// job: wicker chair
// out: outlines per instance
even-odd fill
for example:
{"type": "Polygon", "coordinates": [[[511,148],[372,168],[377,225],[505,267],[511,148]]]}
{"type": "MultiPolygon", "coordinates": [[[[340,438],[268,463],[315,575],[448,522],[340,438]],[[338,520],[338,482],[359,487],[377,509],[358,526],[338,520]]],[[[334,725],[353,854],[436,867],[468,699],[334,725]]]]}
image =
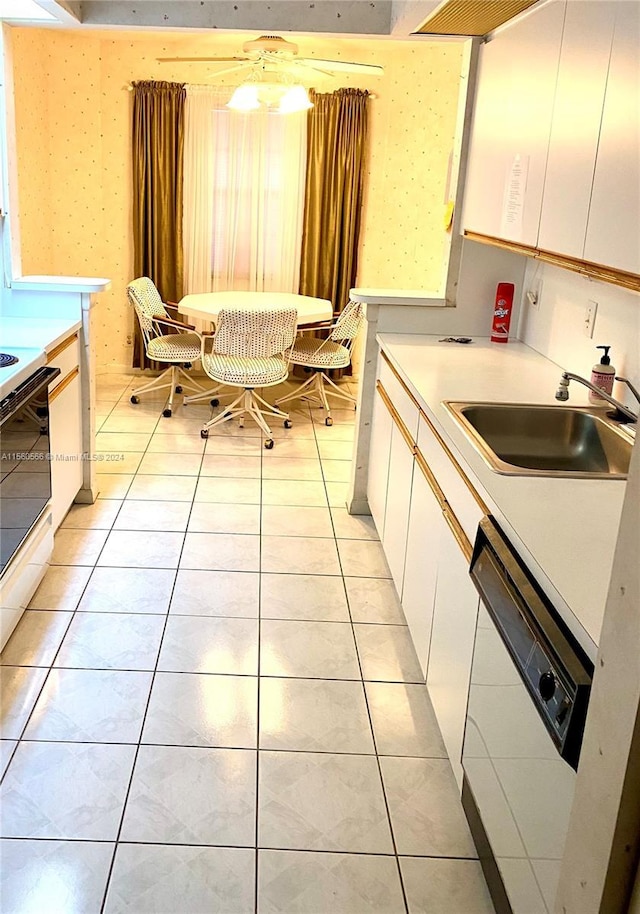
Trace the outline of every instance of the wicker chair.
{"type": "MultiPolygon", "coordinates": [[[[171,318],[152,280],[147,277],[142,277],[132,281],[127,287],[127,295],[135,310],[144,343],[146,354],[149,359],[172,364],[159,375],[133,391],[130,399],[133,404],[139,403],[140,394],[168,388],[169,396],[162,416],[171,417],[174,393],[181,393],[184,388],[196,391],[204,392],[204,388],[183,370],[191,367],[191,363],[200,358],[201,342],[199,334],[194,331],[194,327],[171,318]],[[174,328],[185,332],[170,333],[162,332],[164,327],[174,328]]],[[[174,308],[178,306],[167,305],[174,308]]]]}
{"type": "Polygon", "coordinates": [[[326,339],[321,339],[311,336],[298,335],[289,354],[290,363],[314,369],[313,375],[291,393],[277,400],[276,406],[300,398],[309,399],[319,403],[326,410],[325,425],[331,426],[333,421],[327,396],[333,396],[356,405],[355,398],[340,389],[326,373],[330,369],[346,368],[350,363],[352,345],[364,318],[363,308],[360,303],[349,301],[332,326],[326,339]]]}
{"type": "Polygon", "coordinates": [[[271,449],[274,443],[266,417],[283,418],[286,429],[292,427],[288,414],[272,406],[256,393],[254,389],[276,385],[288,377],[289,363],[287,353],[296,337],[297,311],[291,308],[250,310],[226,308],[220,310],[215,333],[203,335],[201,357],[203,369],[211,379],[221,384],[243,388],[242,393],[221,413],[203,426],[200,436],[207,438],[212,427],[238,416],[242,428],[245,415],[249,415],[266,434],[265,447],[271,449]],[[206,351],[206,342],[213,336],[212,351],[206,351]]]}

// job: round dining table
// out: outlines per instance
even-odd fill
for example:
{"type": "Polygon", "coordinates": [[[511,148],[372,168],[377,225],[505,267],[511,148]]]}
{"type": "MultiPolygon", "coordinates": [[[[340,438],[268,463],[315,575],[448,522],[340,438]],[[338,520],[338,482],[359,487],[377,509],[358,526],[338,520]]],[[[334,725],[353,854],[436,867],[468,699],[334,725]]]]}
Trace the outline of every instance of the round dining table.
{"type": "Polygon", "coordinates": [[[291,307],[296,309],[298,314],[298,326],[302,326],[331,321],[333,313],[331,301],[293,293],[275,292],[258,292],[227,291],[223,292],[195,293],[183,297],[179,303],[179,311],[191,318],[198,318],[216,323],[221,308],[267,309],[277,307],[291,307]]]}

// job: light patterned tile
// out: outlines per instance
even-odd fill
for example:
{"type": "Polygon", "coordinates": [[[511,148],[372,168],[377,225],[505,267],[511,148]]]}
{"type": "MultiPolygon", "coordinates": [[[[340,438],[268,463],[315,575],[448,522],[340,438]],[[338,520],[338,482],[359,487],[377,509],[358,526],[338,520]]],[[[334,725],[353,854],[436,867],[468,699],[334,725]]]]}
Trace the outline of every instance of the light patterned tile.
{"type": "Polygon", "coordinates": [[[382,757],[380,763],[398,853],[405,855],[462,857],[475,858],[477,854],[466,820],[454,776],[448,759],[430,759],[382,757]]]}
{"type": "Polygon", "coordinates": [[[143,456],[138,469],[139,474],[178,476],[197,476],[199,472],[202,461],[201,455],[197,453],[147,453],[143,456]]]}
{"type": "Polygon", "coordinates": [[[325,486],[327,495],[327,499],[330,507],[338,507],[343,508],[346,506],[348,494],[349,486],[348,482],[341,482],[325,481],[325,486]]]}
{"type": "Polygon", "coordinates": [[[0,788],[0,800],[3,811],[0,827],[3,837],[56,838],[113,841],[117,834],[135,753],[135,747],[100,744],[73,743],[21,742],[0,788]]]}
{"type": "Polygon", "coordinates": [[[166,569],[177,568],[182,548],[184,537],[183,532],[155,532],[149,536],[141,535],[139,531],[121,530],[113,530],[109,534],[97,564],[101,567],[165,568],[166,569]]]}
{"type": "Polygon", "coordinates": [[[333,483],[339,483],[348,484],[351,478],[351,461],[339,459],[338,460],[326,459],[322,459],[322,471],[325,481],[333,483]]]}
{"type": "Polygon", "coordinates": [[[152,436],[151,432],[146,432],[142,433],[138,432],[123,433],[111,432],[101,432],[96,435],[95,443],[96,451],[103,452],[144,452],[147,448],[152,436]]]}
{"type": "Polygon", "coordinates": [[[274,752],[261,750],[259,777],[259,816],[258,839],[260,847],[357,852],[362,853],[391,853],[393,848],[377,761],[372,756],[343,755],[288,752],[274,752]]]}
{"type": "Polygon", "coordinates": [[[0,670],[0,697],[1,719],[1,733],[3,740],[19,739],[36,701],[48,671],[42,668],[37,668],[2,666],[0,670]]]}
{"type": "Polygon", "coordinates": [[[126,495],[127,499],[155,501],[192,501],[196,487],[197,477],[187,476],[143,475],[139,474],[134,479],[126,495]]]}
{"type": "Polygon", "coordinates": [[[54,549],[50,564],[57,565],[94,565],[98,558],[109,533],[109,530],[92,529],[86,530],[64,529],[60,528],[56,534],[54,540],[54,549]]]}
{"type": "Polygon", "coordinates": [[[151,438],[147,449],[147,453],[154,453],[203,454],[205,449],[205,440],[201,438],[199,434],[159,433],[155,433],[151,438]]]}
{"type": "Polygon", "coordinates": [[[361,679],[351,628],[348,624],[328,622],[308,622],[273,620],[262,620],[260,635],[261,640],[260,673],[264,676],[276,676],[312,678],[361,679]]]}
{"type": "Polygon", "coordinates": [[[57,611],[26,610],[1,653],[0,660],[1,665],[20,666],[35,666],[46,667],[50,666],[63,639],[72,617],[71,612],[57,611]]]}
{"type": "Polygon", "coordinates": [[[257,677],[182,673],[156,673],[141,742],[165,745],[200,746],[239,748],[257,748],[257,677]]]}
{"type": "Polygon", "coordinates": [[[332,538],[333,530],[329,509],[325,507],[299,506],[264,505],[262,512],[262,531],[263,535],[282,536],[299,536],[303,530],[305,537],[319,537],[332,538]]]}
{"type": "Polygon", "coordinates": [[[350,423],[346,424],[340,423],[338,424],[334,423],[332,427],[327,427],[323,424],[314,424],[314,428],[316,439],[319,443],[324,441],[329,442],[336,441],[353,443],[355,435],[355,426],[350,423]]]}
{"type": "Polygon", "coordinates": [[[206,502],[237,504],[260,504],[261,496],[261,481],[257,479],[237,479],[218,477],[201,477],[198,481],[195,497],[195,503],[206,502]]]}
{"type": "Polygon", "coordinates": [[[145,709],[151,686],[151,673],[99,670],[54,669],[50,673],[25,731],[24,739],[39,740],[120,743],[136,743],[140,735],[145,709]]]}
{"type": "Polygon", "coordinates": [[[237,572],[190,570],[180,569],[178,574],[169,612],[176,615],[244,617],[258,618],[260,574],[249,572],[237,572]]]}
{"type": "MultiPolygon", "coordinates": [[[[0,779],[3,776],[15,749],[18,744],[18,740],[12,740],[2,738],[4,739],[0,739],[0,779]]],[[[1,885],[0,885],[0,898],[2,894],[1,885]]],[[[0,850],[0,858],[2,856],[0,850]]]]}
{"type": "Polygon", "coordinates": [[[166,616],[145,614],[93,613],[78,613],[72,621],[55,661],[55,667],[97,669],[154,670],[166,616]]]}
{"type": "Polygon", "coordinates": [[[142,458],[142,453],[130,451],[128,452],[123,451],[109,452],[96,451],[94,458],[101,470],[116,475],[136,474],[142,458]]]}
{"type": "Polygon", "coordinates": [[[346,576],[390,579],[391,575],[381,543],[361,540],[339,539],[337,542],[343,574],[346,576]]]}
{"type": "MultiPolygon", "coordinates": [[[[215,463],[215,455],[261,458],[262,446],[260,430],[256,426],[257,434],[244,436],[228,434],[214,434],[214,428],[210,429],[206,445],[205,454],[207,458],[213,458],[212,463],[215,463]]],[[[249,426],[244,431],[249,432],[249,426]]]]}
{"type": "Polygon", "coordinates": [[[269,450],[265,449],[263,455],[263,460],[269,460],[281,458],[308,458],[318,459],[318,449],[314,437],[307,438],[294,436],[287,438],[280,438],[274,431],[274,436],[278,439],[277,444],[273,449],[269,450]]]}
{"type": "Polygon", "coordinates": [[[252,750],[168,747],[142,745],[139,750],[124,819],[121,837],[123,841],[142,841],[179,844],[206,844],[255,846],[256,802],[256,752],[252,750]]]}
{"type": "Polygon", "coordinates": [[[255,854],[253,850],[238,848],[141,845],[122,843],[118,846],[104,914],[155,914],[181,911],[190,914],[252,914],[254,900],[255,854]]]}
{"type": "Polygon", "coordinates": [[[364,680],[408,682],[425,682],[419,664],[407,626],[366,624],[354,624],[354,628],[364,680]]]}
{"type": "Polygon", "coordinates": [[[324,576],[262,573],[261,578],[261,618],[266,619],[280,619],[349,622],[349,615],[342,577],[324,576]]]}
{"type": "Polygon", "coordinates": [[[246,675],[256,675],[258,662],[257,639],[258,623],[255,619],[203,617],[174,615],[170,613],[157,669],[164,671],[212,673],[246,675]]]}
{"type": "Polygon", "coordinates": [[[285,505],[316,506],[327,507],[327,498],[325,487],[322,482],[291,480],[283,480],[267,479],[262,482],[262,501],[264,505],[285,505]]]}
{"type": "Polygon", "coordinates": [[[362,683],[358,682],[302,679],[263,678],[260,687],[260,748],[341,753],[373,754],[374,748],[362,683]]]}
{"type": "Polygon", "coordinates": [[[121,530],[159,532],[185,531],[189,518],[191,503],[186,501],[145,501],[128,500],[124,501],[114,524],[114,530],[121,530]]]}
{"type": "MultiPolygon", "coordinates": [[[[209,437],[207,447],[207,452],[212,453],[229,453],[229,451],[224,450],[218,450],[218,448],[224,448],[227,446],[216,443],[217,439],[223,438],[258,439],[258,443],[261,443],[262,431],[255,423],[248,421],[243,429],[238,423],[238,420],[231,420],[212,426],[209,430],[209,437]]],[[[236,394],[237,388],[234,392],[234,399],[236,394]]],[[[247,447],[243,443],[240,447],[247,447]]]]}
{"type": "MultiPolygon", "coordinates": [[[[333,427],[344,425],[349,425],[354,426],[356,417],[355,405],[351,407],[341,407],[331,408],[331,413],[333,420],[333,427]]],[[[318,410],[312,410],[314,423],[325,427],[325,421],[324,411],[318,410]]]]}
{"type": "Polygon", "coordinates": [[[76,608],[92,572],[92,568],[85,566],[50,566],[29,605],[29,609],[43,609],[72,611],[76,608]]]}
{"type": "Polygon", "coordinates": [[[385,624],[406,624],[405,617],[392,580],[358,577],[345,577],[345,584],[352,618],[354,622],[385,624]]]}
{"type": "Polygon", "coordinates": [[[368,515],[350,515],[345,507],[332,507],[331,512],[336,538],[345,539],[379,540],[379,536],[372,517],[368,515]]]}
{"type": "Polygon", "coordinates": [[[201,475],[206,476],[242,478],[261,478],[261,455],[231,455],[212,453],[207,453],[203,459],[201,475]]]}
{"type": "Polygon", "coordinates": [[[280,573],[327,575],[340,575],[340,569],[335,542],[332,538],[306,537],[283,537],[262,535],[262,546],[261,567],[263,572],[280,573]]]}
{"type": "Polygon", "coordinates": [[[367,682],[365,686],[370,714],[372,720],[378,754],[385,755],[448,758],[425,685],[415,684],[376,682],[367,682]]]}
{"type": "Polygon", "coordinates": [[[321,481],[322,477],[319,458],[299,458],[283,457],[279,458],[276,456],[263,461],[262,473],[263,479],[321,481]]]}
{"type": "Polygon", "coordinates": [[[150,415],[140,412],[137,414],[135,407],[131,406],[131,414],[125,413],[120,409],[112,411],[100,429],[101,433],[107,432],[128,433],[152,433],[156,428],[159,418],[160,408],[158,408],[158,414],[150,415]]]}
{"type": "Polygon", "coordinates": [[[179,567],[186,569],[257,572],[260,568],[260,537],[253,535],[231,534],[216,534],[190,532],[186,534],[179,567]]]}
{"type": "Polygon", "coordinates": [[[481,864],[474,860],[425,859],[414,857],[400,857],[400,865],[410,914],[424,914],[424,912],[451,912],[458,911],[467,914],[496,914],[483,876],[481,864]]]}
{"type": "MultiPolygon", "coordinates": [[[[392,856],[264,850],[259,852],[258,914],[339,914],[401,914],[405,909],[396,861],[392,856]]],[[[442,909],[449,914],[454,914],[452,909],[442,909]]],[[[434,909],[430,914],[441,914],[434,909]]],[[[456,914],[462,914],[461,908],[456,914]]]]}
{"type": "Polygon", "coordinates": [[[189,532],[209,533],[260,534],[260,504],[218,504],[211,502],[194,503],[191,512],[188,527],[189,532]]]}
{"type": "Polygon", "coordinates": [[[342,461],[351,461],[353,456],[353,444],[350,439],[346,441],[330,439],[325,436],[318,441],[318,450],[323,463],[328,460],[333,461],[337,460],[342,461]]]}
{"type": "Polygon", "coordinates": [[[82,612],[111,613],[141,613],[160,614],[167,613],[176,571],[167,569],[149,569],[113,567],[99,568],[93,570],[84,594],[77,608],[82,612]]]}
{"type": "Polygon", "coordinates": [[[120,500],[126,497],[134,477],[133,475],[125,474],[102,473],[98,472],[96,478],[96,482],[99,499],[116,499],[120,500]]]}
{"type": "Polygon", "coordinates": [[[113,499],[98,499],[92,504],[74,504],[61,525],[62,529],[73,528],[80,529],[110,529],[113,525],[121,505],[121,500],[113,499]]]}
{"type": "Polygon", "coordinates": [[[3,863],[0,891],[4,911],[16,914],[38,914],[45,911],[49,914],[99,914],[115,846],[105,842],[70,842],[47,840],[28,840],[4,839],[0,844],[0,855],[3,863]]]}

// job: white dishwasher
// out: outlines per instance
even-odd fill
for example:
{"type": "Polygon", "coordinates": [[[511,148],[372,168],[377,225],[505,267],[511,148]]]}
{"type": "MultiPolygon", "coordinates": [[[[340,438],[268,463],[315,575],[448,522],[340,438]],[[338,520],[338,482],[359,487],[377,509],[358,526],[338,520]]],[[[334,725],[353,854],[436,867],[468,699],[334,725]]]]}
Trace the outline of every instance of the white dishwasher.
{"type": "Polygon", "coordinates": [[[572,637],[493,519],[485,517],[480,524],[469,572],[482,598],[475,643],[462,759],[464,772],[463,802],[496,909],[497,914],[552,914],[566,836],[593,671],[593,666],[572,637]]]}

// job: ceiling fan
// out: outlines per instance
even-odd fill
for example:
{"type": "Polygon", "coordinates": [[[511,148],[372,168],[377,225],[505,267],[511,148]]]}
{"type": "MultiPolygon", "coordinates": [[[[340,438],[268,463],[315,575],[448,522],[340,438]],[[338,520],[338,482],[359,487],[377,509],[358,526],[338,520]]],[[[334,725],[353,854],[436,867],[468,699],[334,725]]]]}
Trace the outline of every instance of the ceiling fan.
{"type": "Polygon", "coordinates": [[[337,72],[342,72],[373,76],[382,76],[384,71],[381,66],[375,65],[317,58],[306,58],[298,57],[298,45],[281,37],[272,35],[265,35],[244,43],[243,50],[245,56],[185,57],[169,57],[157,58],[158,62],[164,63],[183,62],[238,62],[234,65],[215,72],[214,76],[220,76],[245,69],[258,69],[275,71],[283,70],[301,77],[308,71],[330,76],[337,72]]]}

